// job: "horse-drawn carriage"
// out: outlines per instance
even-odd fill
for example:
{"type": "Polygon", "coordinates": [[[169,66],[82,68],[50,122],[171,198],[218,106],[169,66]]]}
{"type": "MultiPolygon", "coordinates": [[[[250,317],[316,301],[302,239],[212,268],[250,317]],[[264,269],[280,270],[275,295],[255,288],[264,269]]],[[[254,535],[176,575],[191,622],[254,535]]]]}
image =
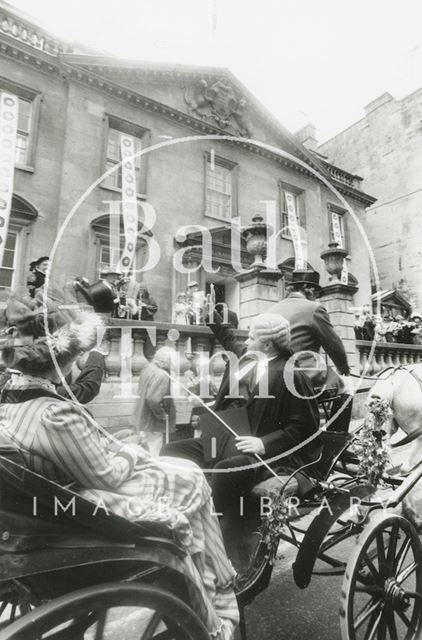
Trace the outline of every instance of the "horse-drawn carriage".
{"type": "MultiPolygon", "coordinates": [[[[153,523],[131,523],[26,469],[15,450],[4,446],[0,451],[1,508],[0,515],[0,639],[104,640],[118,637],[124,619],[125,639],[150,640],[208,640],[209,636],[203,621],[204,603],[184,568],[184,552],[166,527],[153,523]]],[[[374,639],[409,640],[422,638],[422,546],[416,529],[410,521],[394,510],[422,476],[422,460],[407,477],[384,474],[383,485],[392,491],[379,491],[359,474],[357,460],[351,450],[355,434],[325,430],[322,434],[323,452],[311,474],[316,480],[300,499],[295,499],[293,513],[285,513],[286,501],[278,513],[275,505],[270,526],[255,549],[249,568],[239,580],[236,587],[241,616],[241,636],[246,638],[244,609],[269,583],[278,540],[289,542],[298,549],[293,571],[296,584],[305,589],[313,575],[344,575],[341,596],[340,621],[343,640],[374,639]],[[307,513],[311,523],[304,527],[307,513]]],[[[323,404],[328,416],[333,398],[323,404]]],[[[294,475],[285,487],[294,485],[294,475]]]]}

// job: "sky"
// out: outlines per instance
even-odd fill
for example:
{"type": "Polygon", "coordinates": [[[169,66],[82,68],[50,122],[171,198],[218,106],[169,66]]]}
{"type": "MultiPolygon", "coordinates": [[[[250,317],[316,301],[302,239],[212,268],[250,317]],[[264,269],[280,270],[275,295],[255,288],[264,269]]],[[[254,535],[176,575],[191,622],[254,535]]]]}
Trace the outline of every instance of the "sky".
{"type": "Polygon", "coordinates": [[[43,26],[59,37],[78,42],[123,58],[146,61],[179,63],[228,67],[269,110],[293,133],[310,121],[316,126],[318,142],[323,142],[364,116],[364,106],[387,90],[398,99],[422,87],[422,0],[416,0],[242,0],[69,0],[8,0],[11,4],[31,15],[43,26]]]}

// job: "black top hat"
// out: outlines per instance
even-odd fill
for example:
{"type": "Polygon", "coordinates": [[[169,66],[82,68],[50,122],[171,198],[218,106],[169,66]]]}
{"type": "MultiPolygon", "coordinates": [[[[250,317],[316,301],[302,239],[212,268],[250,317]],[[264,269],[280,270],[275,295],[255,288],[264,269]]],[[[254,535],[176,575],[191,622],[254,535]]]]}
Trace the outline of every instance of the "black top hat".
{"type": "Polygon", "coordinates": [[[115,302],[115,294],[110,284],[107,281],[101,280],[91,285],[87,285],[83,282],[79,281],[75,281],[74,286],[75,290],[82,295],[84,300],[94,307],[94,310],[98,313],[108,313],[113,311],[115,302]]]}
{"type": "Polygon", "coordinates": [[[320,277],[319,273],[315,271],[311,270],[294,270],[292,273],[292,284],[302,284],[311,286],[315,288],[320,291],[321,287],[319,283],[320,277]]]}

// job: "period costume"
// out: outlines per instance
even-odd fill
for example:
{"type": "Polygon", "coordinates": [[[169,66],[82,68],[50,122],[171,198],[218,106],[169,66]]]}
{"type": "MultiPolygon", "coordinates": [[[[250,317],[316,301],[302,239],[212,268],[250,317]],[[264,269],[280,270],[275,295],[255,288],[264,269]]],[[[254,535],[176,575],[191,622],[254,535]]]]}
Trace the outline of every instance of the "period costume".
{"type": "Polygon", "coordinates": [[[175,406],[170,394],[170,379],[168,373],[154,362],[145,361],[144,365],[140,370],[137,394],[138,395],[132,415],[131,422],[137,432],[144,431],[151,453],[158,454],[164,441],[163,439],[166,429],[173,430],[175,422],[175,406]]]}
{"type": "MultiPolygon", "coordinates": [[[[285,350],[268,361],[268,397],[259,397],[259,382],[257,378],[258,363],[252,362],[247,372],[239,380],[239,399],[229,398],[229,366],[227,366],[215,401],[214,410],[218,411],[240,406],[246,407],[251,429],[251,435],[261,439],[265,448],[264,458],[272,460],[272,464],[275,468],[294,469],[317,459],[321,447],[318,435],[305,447],[299,449],[291,455],[277,462],[277,456],[300,444],[309,437],[315,435],[319,426],[319,415],[317,403],[312,397],[314,390],[305,373],[299,370],[294,373],[294,386],[298,395],[292,393],[285,384],[284,373],[286,361],[290,352],[285,350]]],[[[257,461],[253,455],[238,453],[240,454],[218,462],[212,468],[250,467],[236,473],[220,473],[212,474],[213,497],[218,511],[229,511],[238,501],[239,495],[248,494],[253,486],[270,475],[269,471],[261,466],[250,466],[257,461]]],[[[162,453],[166,455],[185,457],[204,467],[204,452],[202,440],[198,438],[173,442],[163,448],[162,453]]],[[[222,323],[222,317],[215,311],[214,317],[215,323],[210,325],[217,339],[221,343],[225,350],[234,352],[239,358],[245,355],[247,348],[245,344],[237,339],[232,329],[222,323]]]]}
{"type": "MultiPolygon", "coordinates": [[[[346,351],[330,320],[329,315],[325,307],[315,300],[309,300],[300,292],[293,291],[285,298],[271,307],[269,312],[280,314],[290,322],[291,348],[294,353],[309,351],[316,353],[322,348],[331,359],[336,367],[339,374],[348,376],[350,372],[346,351]]],[[[297,360],[297,365],[304,369],[316,388],[325,384],[329,387],[341,389],[342,384],[335,372],[328,368],[327,375],[325,370],[316,370],[316,360],[311,354],[300,354],[297,360]]],[[[319,289],[319,274],[315,272],[307,272],[295,271],[293,275],[293,283],[302,283],[319,289]]]]}
{"type": "Polygon", "coordinates": [[[55,387],[45,378],[38,378],[22,374],[13,374],[3,390],[0,408],[0,433],[19,447],[30,469],[60,484],[69,485],[84,497],[96,503],[102,499],[108,509],[132,521],[143,520],[162,522],[172,528],[180,543],[184,545],[188,553],[185,561],[191,576],[206,602],[206,624],[212,637],[221,640],[228,640],[238,619],[237,603],[231,586],[235,574],[226,556],[217,519],[211,511],[210,489],[202,473],[193,466],[180,468],[180,461],[168,459],[155,459],[140,447],[122,447],[116,452],[100,434],[93,420],[79,406],[55,396],[55,387]]]}

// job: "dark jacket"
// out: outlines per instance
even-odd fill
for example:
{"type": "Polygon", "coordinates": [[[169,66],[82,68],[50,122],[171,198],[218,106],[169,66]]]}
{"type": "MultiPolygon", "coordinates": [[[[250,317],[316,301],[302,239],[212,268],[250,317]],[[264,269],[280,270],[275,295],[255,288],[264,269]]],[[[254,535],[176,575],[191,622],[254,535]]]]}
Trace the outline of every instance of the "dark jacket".
{"type": "MultiPolygon", "coordinates": [[[[317,431],[319,426],[319,414],[317,401],[312,399],[303,399],[292,394],[285,384],[284,371],[287,352],[268,362],[268,392],[273,398],[259,397],[259,384],[252,386],[250,398],[245,403],[248,414],[252,435],[262,439],[265,449],[265,457],[273,457],[299,444],[317,431]]],[[[226,351],[232,351],[240,358],[246,351],[246,346],[237,339],[232,329],[220,324],[216,313],[217,323],[209,326],[226,351]]],[[[317,458],[320,450],[320,439],[317,437],[310,443],[287,458],[289,465],[296,468],[317,458]]],[[[216,399],[214,409],[218,411],[227,409],[233,406],[233,400],[227,397],[229,393],[229,369],[227,365],[216,399]]],[[[296,370],[294,376],[294,387],[301,396],[310,397],[314,394],[313,386],[304,372],[296,370]]]]}
{"type": "MultiPolygon", "coordinates": [[[[315,301],[308,300],[299,293],[291,293],[290,295],[270,308],[268,312],[280,314],[290,322],[291,346],[293,352],[306,351],[319,352],[321,346],[331,359],[341,375],[348,375],[350,371],[345,350],[342,341],[335,331],[325,307],[315,301]]],[[[303,369],[308,366],[315,367],[315,360],[311,357],[307,358],[304,356],[297,361],[303,369]]],[[[317,382],[318,372],[307,372],[313,383],[317,382]]]]}
{"type": "MultiPolygon", "coordinates": [[[[92,350],[89,354],[85,364],[82,368],[78,378],[73,382],[69,382],[70,389],[80,404],[86,404],[93,400],[99,393],[105,370],[105,358],[99,351],[92,350]]],[[[63,397],[68,398],[70,395],[64,385],[58,385],[56,389],[58,394],[63,397]]]]}

